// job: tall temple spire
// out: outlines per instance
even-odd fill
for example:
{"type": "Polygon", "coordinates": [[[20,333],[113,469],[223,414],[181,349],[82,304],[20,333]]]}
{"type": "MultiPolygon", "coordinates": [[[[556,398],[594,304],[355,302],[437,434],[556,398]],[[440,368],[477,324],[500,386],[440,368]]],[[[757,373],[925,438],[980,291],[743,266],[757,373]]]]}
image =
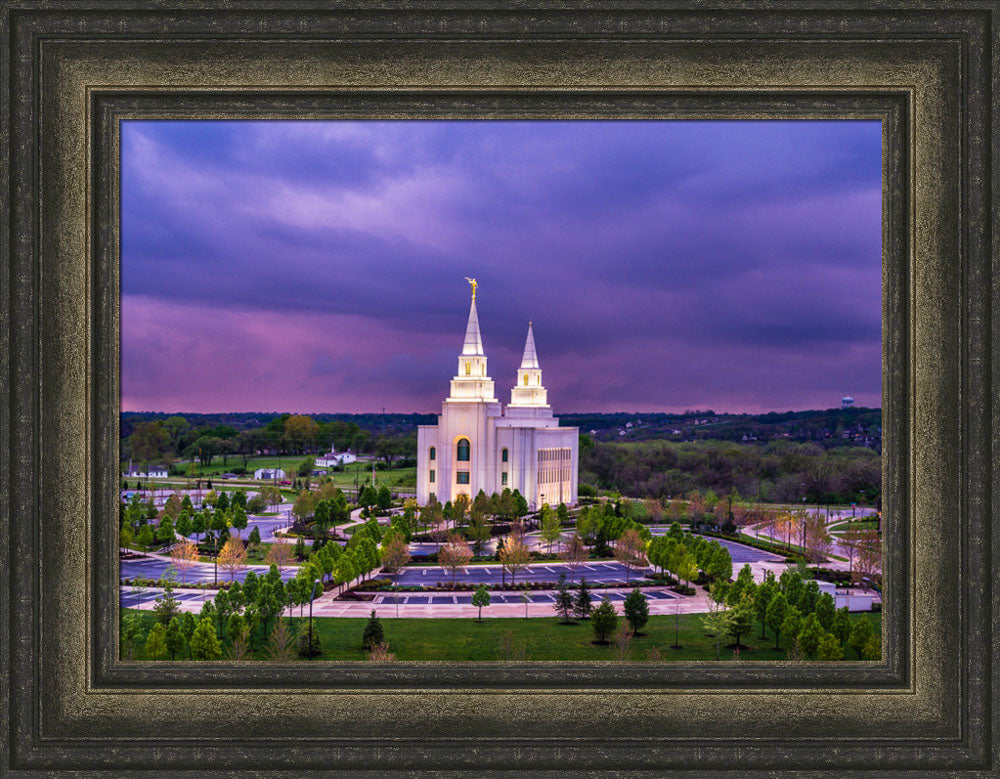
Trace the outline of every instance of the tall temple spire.
{"type": "Polygon", "coordinates": [[[458,370],[451,383],[452,391],[448,400],[453,402],[474,400],[476,401],[497,402],[494,396],[494,384],[487,374],[487,361],[483,346],[476,304],[476,291],[477,283],[475,279],[467,278],[472,288],[472,300],[462,350],[458,358],[458,370]]]}
{"type": "Polygon", "coordinates": [[[483,356],[484,353],[475,299],[473,295],[463,347],[461,354],[464,356],[483,356]]]}
{"type": "Polygon", "coordinates": [[[540,367],[537,358],[532,328],[532,324],[529,320],[529,326],[520,368],[523,369],[539,369],[540,367]]]}

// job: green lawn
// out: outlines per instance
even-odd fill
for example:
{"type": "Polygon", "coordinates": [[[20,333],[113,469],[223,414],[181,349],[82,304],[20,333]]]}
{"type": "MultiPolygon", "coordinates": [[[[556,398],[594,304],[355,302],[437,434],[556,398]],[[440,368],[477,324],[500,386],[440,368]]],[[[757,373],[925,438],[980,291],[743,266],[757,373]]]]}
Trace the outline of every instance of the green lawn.
{"type": "MultiPolygon", "coordinates": [[[[510,652],[503,649],[505,644],[513,649],[514,659],[519,659],[521,646],[526,660],[543,661],[549,660],[604,661],[617,659],[615,647],[592,644],[594,634],[589,622],[563,626],[556,617],[524,619],[514,618],[492,619],[427,619],[381,618],[386,641],[398,660],[477,661],[494,661],[508,659],[510,652]]],[[[633,639],[629,660],[648,660],[650,650],[658,650],[662,660],[715,661],[715,639],[706,635],[701,625],[701,615],[680,615],[680,649],[669,648],[674,641],[674,616],[653,616],[643,631],[646,635],[633,639]]],[[[315,618],[313,623],[322,643],[324,660],[366,660],[367,656],[360,646],[366,620],[351,618],[315,618]]],[[[760,639],[760,624],[755,623],[752,635],[741,637],[741,660],[785,660],[785,649],[774,651],[774,635],[769,631],[766,639],[760,639]]],[[[881,614],[853,615],[853,619],[871,619],[876,635],[881,633],[881,614]]],[[[722,650],[722,660],[731,660],[734,652],[724,646],[733,640],[726,636],[722,650]]],[[[295,617],[291,621],[295,630],[305,630],[308,620],[295,617]]],[[[151,612],[142,612],[147,628],[152,622],[151,612]]],[[[855,653],[847,648],[847,660],[857,659],[855,653]]]]}
{"type": "Polygon", "coordinates": [[[841,534],[850,529],[869,530],[877,530],[878,526],[877,520],[872,520],[867,519],[863,520],[847,521],[830,526],[829,531],[836,534],[841,534]]]}

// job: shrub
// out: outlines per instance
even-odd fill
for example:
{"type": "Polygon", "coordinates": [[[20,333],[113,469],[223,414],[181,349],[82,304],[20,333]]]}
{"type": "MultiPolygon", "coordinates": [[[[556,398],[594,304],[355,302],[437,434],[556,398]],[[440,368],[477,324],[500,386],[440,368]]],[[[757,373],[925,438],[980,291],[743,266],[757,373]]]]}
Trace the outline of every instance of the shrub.
{"type": "Polygon", "coordinates": [[[316,657],[321,655],[322,651],[321,644],[318,631],[314,627],[311,633],[307,625],[304,631],[299,635],[298,644],[299,655],[303,657],[316,657]]]}

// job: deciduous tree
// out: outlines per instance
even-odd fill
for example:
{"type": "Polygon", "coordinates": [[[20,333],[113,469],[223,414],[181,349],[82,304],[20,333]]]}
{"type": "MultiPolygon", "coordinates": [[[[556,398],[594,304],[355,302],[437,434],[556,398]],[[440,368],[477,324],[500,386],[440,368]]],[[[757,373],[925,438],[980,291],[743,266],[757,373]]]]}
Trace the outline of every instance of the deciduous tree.
{"type": "Polygon", "coordinates": [[[237,535],[237,537],[230,536],[218,554],[218,564],[229,573],[231,581],[236,579],[237,574],[246,569],[247,559],[247,554],[244,545],[237,535]]]}
{"type": "Polygon", "coordinates": [[[186,577],[187,573],[198,561],[197,547],[194,543],[185,539],[174,545],[171,551],[171,557],[172,563],[177,569],[180,575],[182,583],[186,582],[186,577]]]}
{"type": "Polygon", "coordinates": [[[628,529],[623,532],[615,546],[614,553],[616,560],[626,568],[626,583],[628,583],[631,570],[647,566],[646,544],[636,530],[628,529]]]}
{"type": "Polygon", "coordinates": [[[485,584],[481,584],[477,588],[472,597],[472,605],[479,609],[478,620],[482,622],[482,609],[489,606],[491,601],[490,594],[485,584]]]}
{"type": "Polygon", "coordinates": [[[503,547],[499,552],[500,561],[504,569],[511,573],[511,585],[514,585],[517,572],[526,568],[530,559],[530,553],[520,533],[512,532],[507,538],[503,547]]]}
{"type": "Polygon", "coordinates": [[[466,541],[457,533],[452,533],[445,544],[441,547],[438,553],[438,563],[445,570],[450,572],[452,579],[451,583],[453,589],[458,571],[463,572],[473,555],[472,551],[466,541]]]}

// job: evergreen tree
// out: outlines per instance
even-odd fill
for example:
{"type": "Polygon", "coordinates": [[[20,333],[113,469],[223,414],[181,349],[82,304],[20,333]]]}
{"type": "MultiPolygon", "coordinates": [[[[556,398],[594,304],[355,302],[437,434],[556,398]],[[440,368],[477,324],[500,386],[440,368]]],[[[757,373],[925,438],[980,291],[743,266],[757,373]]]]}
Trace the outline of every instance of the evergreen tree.
{"type": "Polygon", "coordinates": [[[372,609],[370,617],[365,627],[363,637],[363,648],[368,651],[374,646],[384,643],[384,633],[382,625],[379,619],[376,615],[376,611],[372,609]]]}
{"type": "Polygon", "coordinates": [[[845,606],[837,610],[834,619],[831,631],[839,640],[842,646],[845,645],[851,630],[851,622],[848,607],[845,606]]]}
{"type": "Polygon", "coordinates": [[[624,602],[624,613],[626,618],[637,636],[639,632],[647,623],[649,619],[649,607],[647,598],[637,586],[629,593],[624,602]]]}
{"type": "Polygon", "coordinates": [[[609,598],[604,597],[598,607],[594,609],[591,615],[591,623],[598,642],[602,643],[606,643],[608,637],[616,630],[618,623],[618,616],[609,598]]]}
{"type": "Polygon", "coordinates": [[[576,618],[581,619],[585,619],[589,617],[591,612],[592,606],[590,593],[586,581],[585,577],[581,577],[580,586],[575,600],[574,611],[576,618]]]}
{"type": "Polygon", "coordinates": [[[572,616],[574,608],[573,596],[569,591],[564,571],[560,575],[557,587],[557,592],[554,607],[556,612],[561,616],[564,623],[569,624],[572,620],[572,616]]]}

